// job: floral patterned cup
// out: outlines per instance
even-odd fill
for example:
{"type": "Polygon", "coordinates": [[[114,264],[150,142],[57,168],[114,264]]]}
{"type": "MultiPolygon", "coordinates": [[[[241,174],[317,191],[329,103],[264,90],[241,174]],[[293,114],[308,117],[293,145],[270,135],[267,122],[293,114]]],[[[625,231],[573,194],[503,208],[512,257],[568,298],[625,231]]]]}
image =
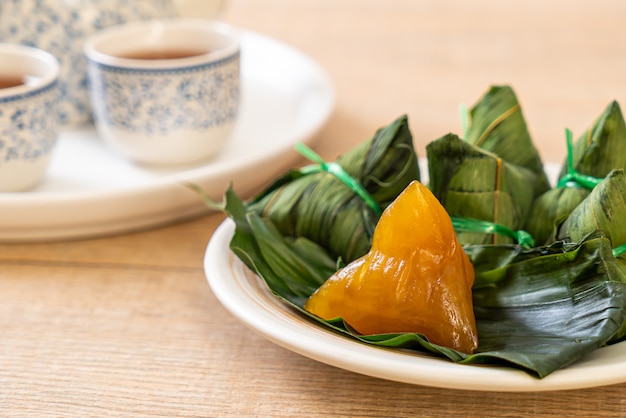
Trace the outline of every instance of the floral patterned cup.
{"type": "Polygon", "coordinates": [[[22,191],[32,188],[43,178],[57,140],[57,118],[56,107],[59,95],[58,82],[60,66],[56,58],[46,52],[30,47],[11,44],[0,44],[0,192],[13,192],[22,191]]]}
{"type": "Polygon", "coordinates": [[[236,122],[239,108],[240,46],[237,31],[226,24],[202,19],[175,18],[119,25],[99,32],[87,39],[84,49],[87,57],[91,100],[96,127],[102,139],[114,149],[137,162],[151,164],[187,164],[207,159],[218,151],[229,136],[236,122]]]}
{"type": "Polygon", "coordinates": [[[90,34],[110,26],[126,22],[175,16],[176,12],[172,3],[176,0],[0,0],[0,42],[13,43],[36,47],[52,54],[60,61],[59,91],[60,96],[57,108],[59,122],[63,125],[76,125],[90,122],[91,113],[86,84],[86,65],[82,51],[83,42],[90,34]]]}

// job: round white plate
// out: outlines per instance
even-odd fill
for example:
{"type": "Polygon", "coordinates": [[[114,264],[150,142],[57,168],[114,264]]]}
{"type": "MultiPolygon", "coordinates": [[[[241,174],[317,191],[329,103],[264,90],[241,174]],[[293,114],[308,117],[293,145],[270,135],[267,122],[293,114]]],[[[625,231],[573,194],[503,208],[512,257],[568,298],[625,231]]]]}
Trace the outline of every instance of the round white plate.
{"type": "Polygon", "coordinates": [[[273,295],[262,280],[250,271],[229,249],[229,243],[234,231],[234,222],[228,219],[219,226],[209,243],[204,260],[204,269],[213,292],[223,305],[235,316],[252,329],[273,342],[290,350],[315,360],[337,367],[358,373],[384,379],[413,384],[455,389],[490,391],[547,391],[584,388],[626,382],[626,342],[599,349],[573,365],[557,371],[542,379],[534,378],[522,371],[505,367],[464,365],[418,353],[373,347],[333,332],[308,319],[273,295]]]}
{"type": "Polygon", "coordinates": [[[334,104],[334,89],[326,72],[315,62],[300,52],[284,44],[258,34],[243,31],[241,72],[242,90],[240,119],[231,140],[218,156],[202,164],[194,166],[160,168],[139,166],[114,153],[101,142],[92,126],[63,130],[45,180],[34,190],[21,193],[0,193],[0,241],[21,241],[74,238],[116,233],[149,227],[195,216],[208,210],[199,197],[181,183],[191,182],[201,186],[212,198],[219,200],[231,181],[238,193],[245,195],[293,165],[298,156],[293,147],[298,142],[309,143],[331,114],[334,104]]]}

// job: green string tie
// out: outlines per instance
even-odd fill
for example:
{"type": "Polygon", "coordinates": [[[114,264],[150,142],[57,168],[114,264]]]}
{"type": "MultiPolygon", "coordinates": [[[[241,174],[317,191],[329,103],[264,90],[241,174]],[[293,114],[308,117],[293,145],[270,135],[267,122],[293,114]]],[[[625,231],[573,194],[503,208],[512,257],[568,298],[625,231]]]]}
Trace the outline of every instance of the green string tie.
{"type": "Polygon", "coordinates": [[[617,247],[613,248],[612,252],[613,252],[614,257],[618,257],[623,254],[626,253],[626,243],[617,247]]]}
{"type": "Polygon", "coordinates": [[[571,129],[565,129],[567,149],[567,172],[558,182],[556,188],[567,187],[582,187],[591,190],[604,179],[598,178],[582,174],[576,171],[573,166],[573,142],[571,129]]]}
{"type": "Polygon", "coordinates": [[[511,238],[521,246],[529,248],[534,247],[534,240],[530,233],[523,230],[513,230],[503,225],[487,221],[469,218],[451,217],[452,223],[455,230],[461,232],[472,232],[503,235],[511,238]]]}
{"type": "Polygon", "coordinates": [[[376,201],[362,185],[348,173],[345,170],[341,165],[335,162],[326,162],[316,153],[311,149],[302,143],[296,143],[295,148],[302,156],[318,164],[316,164],[303,167],[299,170],[303,175],[321,172],[326,172],[334,176],[347,186],[359,196],[378,216],[382,215],[382,209],[376,201]]]}

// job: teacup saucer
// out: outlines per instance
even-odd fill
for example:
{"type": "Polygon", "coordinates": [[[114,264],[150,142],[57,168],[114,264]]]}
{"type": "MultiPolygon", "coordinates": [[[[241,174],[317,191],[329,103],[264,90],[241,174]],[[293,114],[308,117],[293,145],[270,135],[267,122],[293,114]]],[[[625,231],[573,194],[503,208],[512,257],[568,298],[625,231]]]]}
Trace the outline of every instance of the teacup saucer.
{"type": "Polygon", "coordinates": [[[313,60],[289,46],[259,34],[243,31],[242,36],[242,101],[239,121],[230,141],[218,156],[203,163],[192,166],[164,167],[139,166],[116,154],[101,142],[93,126],[66,129],[62,132],[45,180],[31,192],[0,194],[0,241],[29,241],[80,238],[120,233],[161,225],[205,213],[207,209],[198,196],[182,183],[189,182],[199,185],[218,201],[231,182],[238,193],[246,195],[287,169],[299,158],[293,147],[297,142],[310,143],[331,114],[335,100],[333,86],[326,72],[313,60]]]}

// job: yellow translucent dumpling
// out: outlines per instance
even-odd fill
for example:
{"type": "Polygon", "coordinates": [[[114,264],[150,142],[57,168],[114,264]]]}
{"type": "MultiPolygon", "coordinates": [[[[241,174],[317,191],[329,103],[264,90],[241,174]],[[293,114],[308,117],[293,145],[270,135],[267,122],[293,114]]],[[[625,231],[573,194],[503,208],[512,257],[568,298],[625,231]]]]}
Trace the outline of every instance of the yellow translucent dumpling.
{"type": "Polygon", "coordinates": [[[361,334],[374,334],[412,332],[424,334],[431,342],[467,353],[474,352],[478,344],[478,340],[472,302],[473,266],[458,241],[449,215],[426,186],[414,180],[383,213],[373,235],[372,247],[369,253],[349,264],[329,278],[309,299],[305,305],[306,310],[324,319],[341,318],[361,334]]]}

